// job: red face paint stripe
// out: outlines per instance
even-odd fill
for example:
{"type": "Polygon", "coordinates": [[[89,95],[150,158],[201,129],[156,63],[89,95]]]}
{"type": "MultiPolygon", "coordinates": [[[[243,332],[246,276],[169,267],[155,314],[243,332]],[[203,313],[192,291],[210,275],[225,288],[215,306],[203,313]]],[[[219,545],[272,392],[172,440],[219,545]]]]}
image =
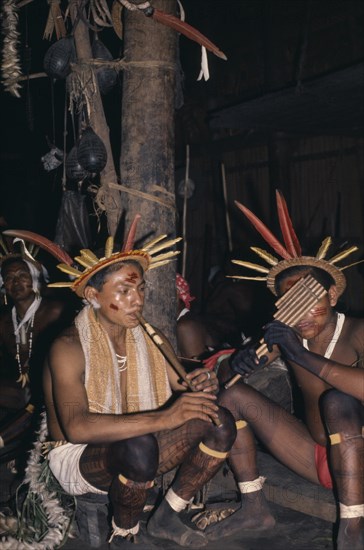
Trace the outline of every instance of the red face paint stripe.
{"type": "Polygon", "coordinates": [[[130,272],[132,273],[128,273],[126,278],[126,282],[132,283],[136,283],[135,282],[138,277],[138,274],[135,272],[130,272]]]}
{"type": "Polygon", "coordinates": [[[109,307],[111,308],[109,309],[112,309],[116,311],[118,311],[119,308],[114,304],[112,302],[109,307]]]}
{"type": "Polygon", "coordinates": [[[327,313],[327,308],[321,307],[323,308],[318,308],[311,311],[312,317],[319,316],[323,315],[327,313]]]}

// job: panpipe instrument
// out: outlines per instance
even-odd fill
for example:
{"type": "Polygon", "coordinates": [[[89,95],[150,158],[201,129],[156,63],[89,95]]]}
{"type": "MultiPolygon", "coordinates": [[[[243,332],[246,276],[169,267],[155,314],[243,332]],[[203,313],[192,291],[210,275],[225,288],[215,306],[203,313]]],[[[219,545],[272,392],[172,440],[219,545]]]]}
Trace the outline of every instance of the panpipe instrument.
{"type": "MultiPolygon", "coordinates": [[[[321,284],[309,274],[300,279],[283,295],[275,303],[277,310],[273,316],[273,318],[291,327],[297,324],[309,311],[327,292],[321,284]]],[[[269,351],[263,338],[255,353],[259,359],[269,351]]],[[[227,382],[224,387],[227,389],[233,385],[241,378],[241,374],[237,374],[227,382]]]]}
{"type": "MultiPolygon", "coordinates": [[[[197,391],[186,377],[187,373],[185,369],[174,354],[167,342],[165,342],[159,334],[157,334],[153,327],[144,319],[142,315],[137,314],[139,322],[142,327],[164,356],[177,373],[187,384],[191,391],[197,391]]],[[[221,426],[221,423],[219,419],[214,419],[215,426],[221,426]]]]}

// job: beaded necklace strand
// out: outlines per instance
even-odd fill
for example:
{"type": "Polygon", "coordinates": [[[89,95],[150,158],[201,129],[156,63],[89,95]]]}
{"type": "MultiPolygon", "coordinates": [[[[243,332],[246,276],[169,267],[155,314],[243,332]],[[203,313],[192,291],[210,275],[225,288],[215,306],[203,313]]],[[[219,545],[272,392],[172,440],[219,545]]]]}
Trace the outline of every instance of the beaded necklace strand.
{"type": "Polygon", "coordinates": [[[127,356],[122,356],[120,355],[115,352],[116,358],[118,365],[118,369],[120,373],[126,370],[127,370],[127,356]]]}
{"type": "Polygon", "coordinates": [[[39,307],[41,302],[41,298],[37,296],[26,313],[22,320],[19,319],[14,305],[12,312],[12,319],[16,344],[16,353],[15,357],[18,366],[19,376],[16,382],[20,383],[23,389],[29,382],[29,363],[32,353],[35,314],[39,307]],[[20,349],[20,344],[28,344],[28,356],[23,365],[21,364],[20,349]],[[29,337],[27,335],[29,331],[29,337]]]}

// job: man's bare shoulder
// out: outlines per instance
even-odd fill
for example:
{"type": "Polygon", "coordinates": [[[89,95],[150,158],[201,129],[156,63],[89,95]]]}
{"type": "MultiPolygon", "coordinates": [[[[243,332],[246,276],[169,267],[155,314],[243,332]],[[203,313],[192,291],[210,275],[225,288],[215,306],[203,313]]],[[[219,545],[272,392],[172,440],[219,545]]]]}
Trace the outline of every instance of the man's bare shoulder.
{"type": "Polygon", "coordinates": [[[48,364],[50,370],[54,375],[61,376],[68,375],[72,380],[74,376],[79,377],[84,371],[84,356],[82,347],[76,327],[72,325],[61,333],[54,341],[50,350],[48,364]]]}
{"type": "Polygon", "coordinates": [[[355,333],[356,335],[360,336],[363,342],[364,342],[364,319],[362,318],[350,317],[346,317],[347,326],[351,333],[355,333]]]}
{"type": "Polygon", "coordinates": [[[352,348],[354,348],[356,352],[358,359],[360,359],[360,364],[364,363],[364,318],[347,317],[345,331],[344,335],[347,341],[351,343],[352,348]]]}
{"type": "Polygon", "coordinates": [[[54,341],[51,348],[53,352],[63,351],[67,349],[71,350],[73,348],[81,348],[81,345],[79,337],[78,332],[74,324],[72,324],[61,332],[54,341]]]}
{"type": "Polygon", "coordinates": [[[64,313],[68,312],[68,309],[66,303],[62,301],[50,298],[42,298],[42,302],[38,311],[38,315],[47,320],[47,324],[51,323],[58,320],[64,313]]]}

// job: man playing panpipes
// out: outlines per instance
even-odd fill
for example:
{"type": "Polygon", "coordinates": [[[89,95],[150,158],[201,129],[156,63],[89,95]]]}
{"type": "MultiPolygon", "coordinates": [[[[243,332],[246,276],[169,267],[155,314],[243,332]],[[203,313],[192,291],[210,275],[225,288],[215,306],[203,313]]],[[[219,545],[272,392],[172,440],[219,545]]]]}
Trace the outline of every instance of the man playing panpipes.
{"type": "Polygon", "coordinates": [[[216,404],[217,376],[201,368],[186,376],[195,391],[186,393],[186,385],[169,365],[158,348],[140,326],[139,321],[144,301],[144,271],[164,263],[177,253],[163,251],[176,241],[161,242],[163,235],[139,250],[133,249],[136,220],[121,251],[113,254],[113,241],[110,236],[106,243],[104,257],[100,259],[89,250],[82,250],[76,261],[86,269],[81,271],[72,266],[71,257],[65,257],[59,268],[74,277],[73,283],[56,283],[50,286],[68,286],[88,302],[76,318],[74,325],[57,339],[52,347],[44,374],[44,385],[50,441],[48,457],[50,468],[64,490],[71,494],[99,493],[108,494],[112,509],[112,533],[109,547],[116,548],[138,540],[139,522],[147,497],[148,489],[152,487],[155,477],[181,465],[172,485],[148,524],[148,533],[159,538],[171,540],[182,546],[201,547],[208,542],[203,533],[184,524],[178,515],[200,489],[217,471],[223,463],[236,436],[236,429],[232,415],[216,404]],[[217,418],[222,425],[216,427],[217,418]]]}
{"type": "MultiPolygon", "coordinates": [[[[334,265],[357,248],[353,247],[329,260],[325,258],[331,239],[325,239],[316,257],[302,256],[298,240],[294,232],[283,197],[277,191],[277,199],[280,222],[286,246],[284,248],[255,215],[242,205],[238,206],[274,249],[284,260],[279,261],[266,251],[252,248],[271,265],[270,269],[246,262],[235,261],[241,265],[261,271],[265,276],[256,279],[267,281],[267,286],[278,296],[283,296],[292,288],[291,310],[304,308],[309,296],[303,293],[296,304],[294,298],[295,290],[293,286],[309,273],[327,291],[323,296],[293,320],[293,328],[278,320],[267,325],[264,338],[270,352],[258,359],[254,348],[239,351],[220,367],[218,376],[225,382],[231,375],[231,370],[245,378],[262,364],[267,364],[280,353],[290,365],[304,399],[305,422],[301,421],[242,381],[231,386],[220,395],[219,403],[232,411],[239,427],[237,438],[229,458],[233,470],[248,480],[258,476],[253,435],[281,462],[298,474],[312,482],[334,489],[339,505],[339,527],[337,541],[337,549],[362,549],[364,545],[364,371],[363,366],[364,344],[364,322],[360,319],[350,318],[334,310],[339,297],[345,289],[346,281],[341,269],[334,265]]],[[[251,527],[244,511],[246,500],[243,495],[241,509],[220,523],[208,527],[205,532],[211,540],[251,527]]],[[[250,495],[250,505],[256,498],[258,514],[260,486],[256,483],[256,489],[250,495]]]]}

